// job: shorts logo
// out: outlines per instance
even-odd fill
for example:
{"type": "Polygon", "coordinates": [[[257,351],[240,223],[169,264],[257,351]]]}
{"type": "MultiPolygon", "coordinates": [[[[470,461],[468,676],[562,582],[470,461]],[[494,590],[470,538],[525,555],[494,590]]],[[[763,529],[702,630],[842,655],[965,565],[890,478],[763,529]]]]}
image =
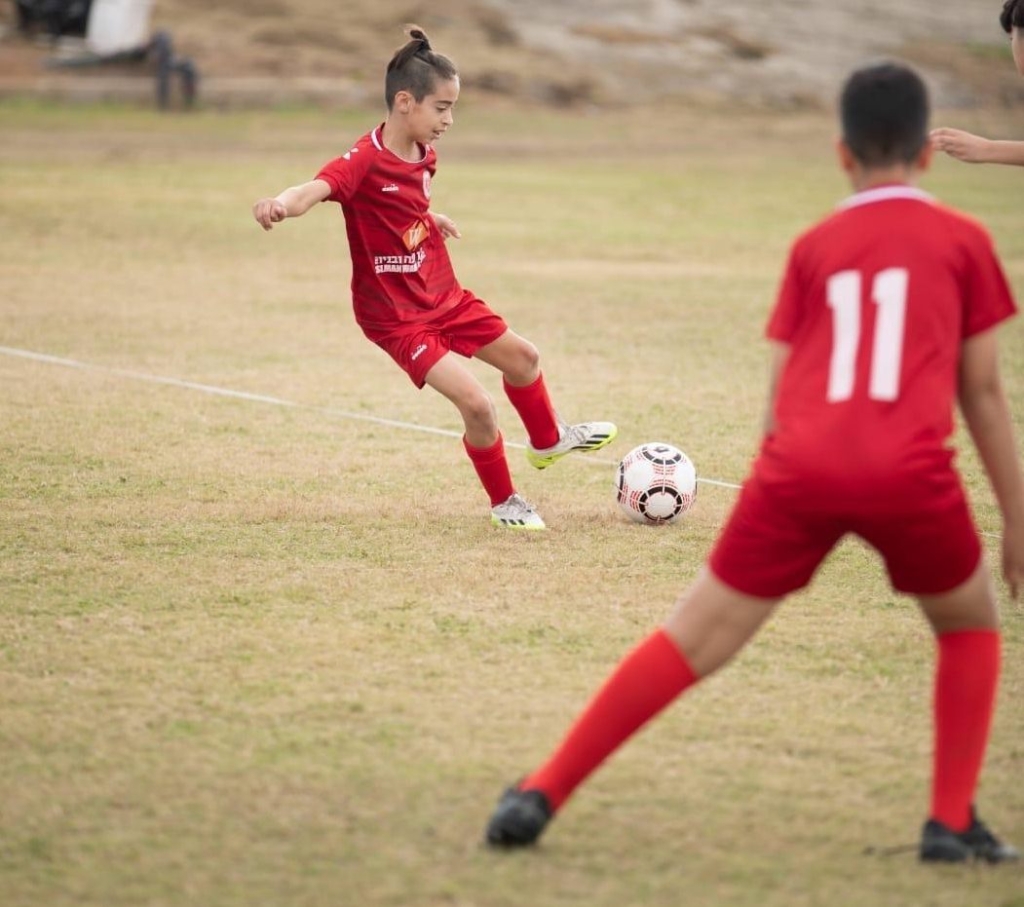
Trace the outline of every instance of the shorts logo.
{"type": "Polygon", "coordinates": [[[416,250],[426,238],[428,234],[428,227],[421,221],[418,220],[406,230],[402,238],[407,250],[411,252],[416,250]]]}
{"type": "Polygon", "coordinates": [[[415,350],[410,357],[412,361],[415,361],[421,354],[427,350],[427,345],[421,343],[415,350]]]}

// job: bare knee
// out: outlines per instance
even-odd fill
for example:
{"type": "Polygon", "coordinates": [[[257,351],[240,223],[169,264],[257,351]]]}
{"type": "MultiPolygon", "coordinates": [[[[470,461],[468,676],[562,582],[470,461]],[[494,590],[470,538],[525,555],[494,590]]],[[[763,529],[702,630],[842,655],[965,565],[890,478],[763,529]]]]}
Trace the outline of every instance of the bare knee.
{"type": "Polygon", "coordinates": [[[497,415],[495,406],[490,396],[483,389],[479,389],[456,402],[465,424],[467,437],[471,443],[475,440],[485,439],[495,440],[497,433],[497,415]]]}
{"type": "Polygon", "coordinates": [[[536,347],[528,341],[519,337],[519,342],[513,356],[512,355],[504,370],[504,377],[511,385],[524,386],[536,380],[540,369],[540,354],[536,347]]]}
{"type": "Polygon", "coordinates": [[[977,629],[997,629],[999,623],[995,591],[991,575],[986,564],[982,561],[971,576],[962,584],[946,593],[919,597],[918,602],[922,612],[936,634],[977,629]]]}
{"type": "Polygon", "coordinates": [[[705,569],[678,601],[663,628],[686,657],[692,669],[701,677],[705,677],[722,667],[743,648],[772,613],[779,600],[750,597],[728,587],[705,569]]]}

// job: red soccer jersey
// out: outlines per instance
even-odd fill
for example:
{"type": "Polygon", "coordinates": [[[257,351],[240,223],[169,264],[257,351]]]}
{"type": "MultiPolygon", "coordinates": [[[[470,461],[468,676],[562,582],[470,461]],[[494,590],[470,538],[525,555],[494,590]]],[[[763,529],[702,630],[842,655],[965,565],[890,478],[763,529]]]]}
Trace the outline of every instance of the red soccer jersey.
{"type": "Polygon", "coordinates": [[[757,467],[766,479],[805,481],[807,490],[825,489],[845,500],[859,500],[869,488],[900,489],[902,478],[924,469],[947,469],[954,455],[947,445],[952,428],[962,341],[1012,316],[1017,309],[988,235],[980,225],[909,186],[889,186],[858,193],[842,204],[838,211],[800,237],[794,245],[766,335],[791,346],[780,380],[775,405],[775,429],[764,445],[757,467]]]}
{"type": "Polygon", "coordinates": [[[372,341],[424,322],[455,305],[461,292],[444,241],[429,214],[430,185],[436,169],[436,154],[431,146],[421,146],[424,156],[417,162],[405,161],[384,147],[381,136],[382,126],[361,138],[351,150],[325,165],[316,176],[331,186],[329,200],[342,204],[353,269],[351,286],[356,320],[372,341]]]}

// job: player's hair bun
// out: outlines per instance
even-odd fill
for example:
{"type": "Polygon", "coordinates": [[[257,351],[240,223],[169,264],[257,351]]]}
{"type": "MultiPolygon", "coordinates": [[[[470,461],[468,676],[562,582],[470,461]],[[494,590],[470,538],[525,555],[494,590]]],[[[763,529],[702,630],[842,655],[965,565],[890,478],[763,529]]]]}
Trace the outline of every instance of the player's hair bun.
{"type": "Polygon", "coordinates": [[[429,39],[423,30],[419,27],[414,25],[407,26],[407,33],[412,40],[418,42],[420,46],[417,52],[429,51],[432,50],[429,39]]]}

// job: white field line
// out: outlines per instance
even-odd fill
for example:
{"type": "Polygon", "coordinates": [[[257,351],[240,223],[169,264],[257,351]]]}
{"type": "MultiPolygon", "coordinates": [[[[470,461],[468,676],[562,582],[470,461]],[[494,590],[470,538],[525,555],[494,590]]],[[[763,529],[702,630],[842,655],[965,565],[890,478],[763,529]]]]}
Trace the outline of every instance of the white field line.
{"type": "MultiPolygon", "coordinates": [[[[366,422],[398,429],[408,430],[461,439],[463,433],[430,426],[345,411],[335,408],[304,404],[275,397],[199,383],[173,377],[163,376],[85,362],[32,351],[0,346],[0,354],[7,356],[84,371],[112,375],[132,380],[191,390],[211,395],[313,412],[336,418],[366,422]]],[[[696,481],[705,484],[739,490],[740,485],[723,481],[698,477],[696,481]]],[[[618,461],[587,455],[585,461],[598,465],[615,467],[618,461]]],[[[506,447],[525,449],[525,444],[506,441],[506,447]]]]}
{"type": "MultiPolygon", "coordinates": [[[[192,390],[212,395],[314,412],[336,418],[367,422],[384,426],[456,438],[461,438],[463,433],[430,426],[345,411],[333,408],[299,403],[271,396],[208,385],[177,378],[156,375],[84,362],[31,351],[0,346],[0,354],[32,361],[92,372],[109,374],[133,380],[192,390]]],[[[733,489],[741,489],[741,485],[719,480],[698,477],[697,481],[704,484],[733,489]]],[[[615,466],[618,462],[588,455],[586,461],[596,465],[615,466]]],[[[981,530],[980,535],[1001,540],[1001,534],[981,530]]],[[[506,441],[506,446],[519,449],[526,449],[524,444],[506,441]]]]}

